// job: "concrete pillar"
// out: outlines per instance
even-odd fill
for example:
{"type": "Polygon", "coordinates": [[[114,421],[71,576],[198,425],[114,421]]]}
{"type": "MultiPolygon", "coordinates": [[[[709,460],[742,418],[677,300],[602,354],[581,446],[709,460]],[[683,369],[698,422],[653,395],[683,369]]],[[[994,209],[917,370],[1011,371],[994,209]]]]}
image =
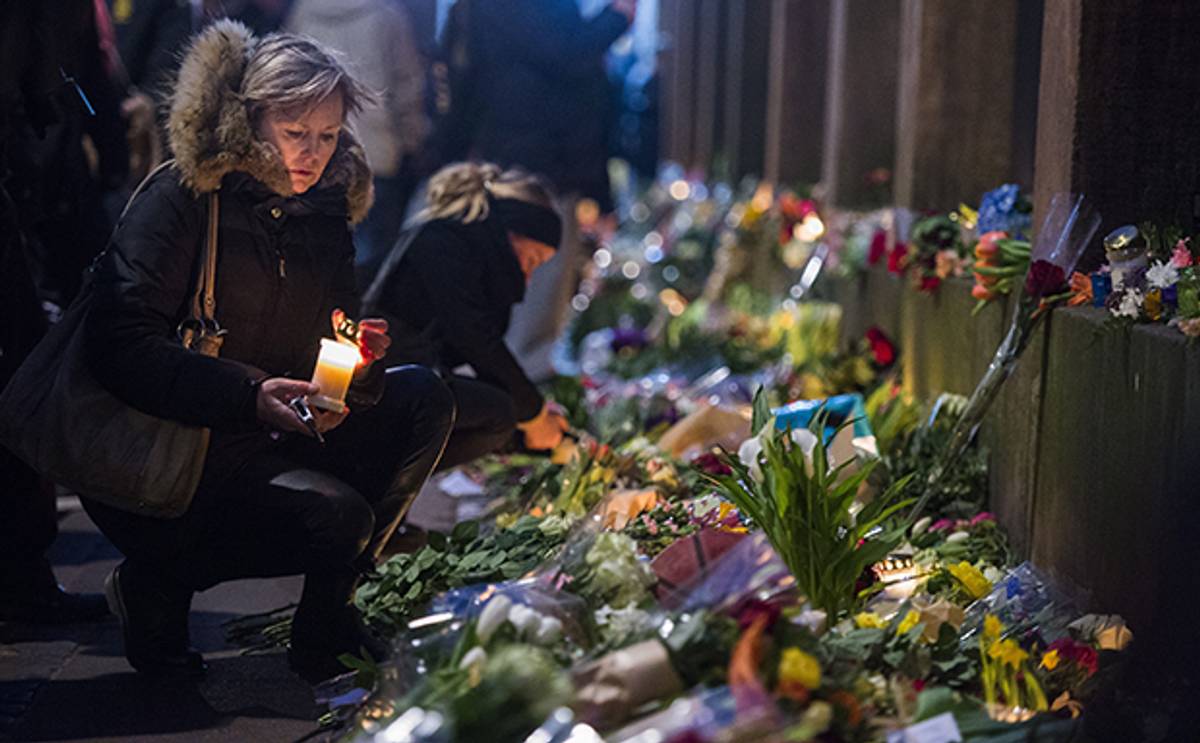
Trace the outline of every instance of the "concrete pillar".
{"type": "Polygon", "coordinates": [[[692,154],[695,108],[694,92],[695,26],[695,5],[689,0],[660,0],[660,24],[666,45],[659,61],[661,99],[660,116],[660,151],[665,159],[685,164],[690,162],[692,154]]]}
{"type": "Polygon", "coordinates": [[[766,179],[775,182],[816,182],[820,177],[823,136],[828,33],[830,14],[830,0],[771,0],[770,39],[769,51],[764,168],[766,179]]]}
{"type": "Polygon", "coordinates": [[[896,204],[915,209],[951,209],[964,200],[971,204],[986,190],[1012,178],[1014,105],[1016,100],[1017,0],[903,0],[900,26],[901,46],[895,177],[896,204]]]}
{"type": "MultiPolygon", "coordinates": [[[[1056,0],[1046,3],[1043,33],[1035,179],[1035,226],[1055,191],[1083,192],[1098,208],[1103,218],[1101,233],[1122,224],[1146,221],[1174,222],[1193,230],[1200,187],[1200,67],[1200,4],[1189,0],[1157,0],[1152,4],[1131,0],[1056,0]]],[[[1085,260],[1085,267],[1094,267],[1102,258],[1098,240],[1085,260]]]]}
{"type": "Polygon", "coordinates": [[[725,9],[725,50],[723,106],[723,134],[720,150],[726,165],[726,176],[735,181],[747,175],[762,175],[764,166],[768,64],[768,53],[770,34],[771,5],[761,0],[728,0],[725,9]]]}
{"type": "Polygon", "coordinates": [[[694,140],[689,165],[704,172],[713,173],[713,160],[718,150],[722,136],[723,100],[724,26],[724,0],[693,0],[696,14],[696,35],[695,52],[690,62],[695,74],[695,119],[693,131],[694,140]]]}
{"type": "Polygon", "coordinates": [[[888,202],[886,189],[870,185],[866,178],[870,171],[882,168],[891,170],[895,156],[897,63],[899,52],[899,0],[833,0],[830,17],[822,164],[821,169],[826,199],[833,205],[847,207],[880,206],[888,202]]]}

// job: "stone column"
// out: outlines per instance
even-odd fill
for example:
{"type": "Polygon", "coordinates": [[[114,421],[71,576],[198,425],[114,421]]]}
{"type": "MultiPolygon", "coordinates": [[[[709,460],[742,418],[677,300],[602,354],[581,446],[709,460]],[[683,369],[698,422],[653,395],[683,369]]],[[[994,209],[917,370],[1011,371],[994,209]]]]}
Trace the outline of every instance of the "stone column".
{"type": "MultiPolygon", "coordinates": [[[[1145,221],[1174,222],[1193,230],[1200,187],[1200,47],[1200,4],[1189,0],[1157,0],[1152,4],[1131,0],[1057,0],[1045,3],[1037,134],[1035,194],[1035,226],[1055,191],[1072,191],[1086,194],[1103,216],[1101,235],[1118,225],[1145,221]]],[[[1103,258],[1098,240],[1085,260],[1085,267],[1093,267],[1103,258]]]]}
{"type": "Polygon", "coordinates": [[[880,206],[887,201],[886,188],[871,187],[865,178],[869,172],[880,168],[891,170],[895,156],[897,63],[899,52],[899,0],[833,0],[830,23],[823,147],[822,177],[826,199],[833,205],[847,207],[880,206]]]}
{"type": "Polygon", "coordinates": [[[816,182],[820,177],[823,136],[828,33],[830,14],[830,0],[771,0],[770,36],[766,116],[767,120],[764,160],[764,174],[767,180],[779,182],[816,182]]]}

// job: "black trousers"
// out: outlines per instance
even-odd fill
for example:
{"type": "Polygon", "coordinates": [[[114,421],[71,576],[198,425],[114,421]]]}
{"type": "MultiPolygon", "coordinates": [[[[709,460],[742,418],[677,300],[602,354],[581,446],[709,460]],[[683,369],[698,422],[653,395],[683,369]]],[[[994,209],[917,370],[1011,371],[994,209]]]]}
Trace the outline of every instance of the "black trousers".
{"type": "Polygon", "coordinates": [[[201,485],[189,510],[180,518],[167,520],[144,517],[85,500],[85,507],[95,522],[142,575],[153,573],[161,591],[177,594],[201,590],[234,579],[307,574],[297,624],[306,615],[323,615],[333,608],[348,605],[358,576],[374,559],[439,461],[454,419],[453,397],[437,375],[421,366],[406,366],[388,370],[384,396],[376,407],[352,414],[336,429],[328,433],[323,447],[307,437],[287,436],[275,450],[256,458],[217,487],[201,485]]]}
{"type": "Polygon", "coordinates": [[[467,463],[487,454],[508,449],[516,432],[517,419],[512,398],[505,390],[472,378],[454,375],[448,377],[446,382],[454,396],[457,413],[455,423],[444,455],[438,469],[443,470],[467,463]]]}

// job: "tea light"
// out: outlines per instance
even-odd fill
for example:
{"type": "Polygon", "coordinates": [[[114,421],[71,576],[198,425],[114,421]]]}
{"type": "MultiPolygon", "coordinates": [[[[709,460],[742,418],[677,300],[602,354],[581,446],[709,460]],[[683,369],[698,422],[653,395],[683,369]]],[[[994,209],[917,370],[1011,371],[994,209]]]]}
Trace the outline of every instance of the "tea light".
{"type": "Polygon", "coordinates": [[[321,348],[311,382],[319,387],[319,392],[309,397],[310,404],[329,411],[340,412],[345,408],[344,399],[355,370],[362,358],[356,346],[329,339],[321,339],[321,348]]]}

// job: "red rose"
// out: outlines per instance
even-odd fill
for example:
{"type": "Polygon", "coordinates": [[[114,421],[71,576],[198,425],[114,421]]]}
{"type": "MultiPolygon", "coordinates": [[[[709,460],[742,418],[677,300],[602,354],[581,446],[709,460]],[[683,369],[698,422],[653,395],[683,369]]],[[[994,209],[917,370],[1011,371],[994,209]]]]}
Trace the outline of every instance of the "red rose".
{"type": "Polygon", "coordinates": [[[888,271],[894,274],[899,274],[903,273],[905,266],[905,259],[907,255],[907,247],[905,243],[897,242],[893,247],[888,256],[888,263],[887,265],[888,271]]]}
{"type": "Polygon", "coordinates": [[[885,255],[887,247],[887,233],[883,230],[877,230],[873,236],[870,245],[867,258],[867,264],[870,266],[876,265],[885,255]]]}
{"type": "Polygon", "coordinates": [[[866,338],[870,345],[874,363],[878,368],[888,368],[895,362],[896,354],[894,345],[883,331],[875,325],[866,330],[866,338]]]}
{"type": "Polygon", "coordinates": [[[1033,262],[1029,269],[1026,279],[1025,291],[1031,297],[1035,299],[1054,294],[1061,293],[1067,291],[1066,277],[1062,268],[1046,260],[1038,260],[1033,262]]]}

